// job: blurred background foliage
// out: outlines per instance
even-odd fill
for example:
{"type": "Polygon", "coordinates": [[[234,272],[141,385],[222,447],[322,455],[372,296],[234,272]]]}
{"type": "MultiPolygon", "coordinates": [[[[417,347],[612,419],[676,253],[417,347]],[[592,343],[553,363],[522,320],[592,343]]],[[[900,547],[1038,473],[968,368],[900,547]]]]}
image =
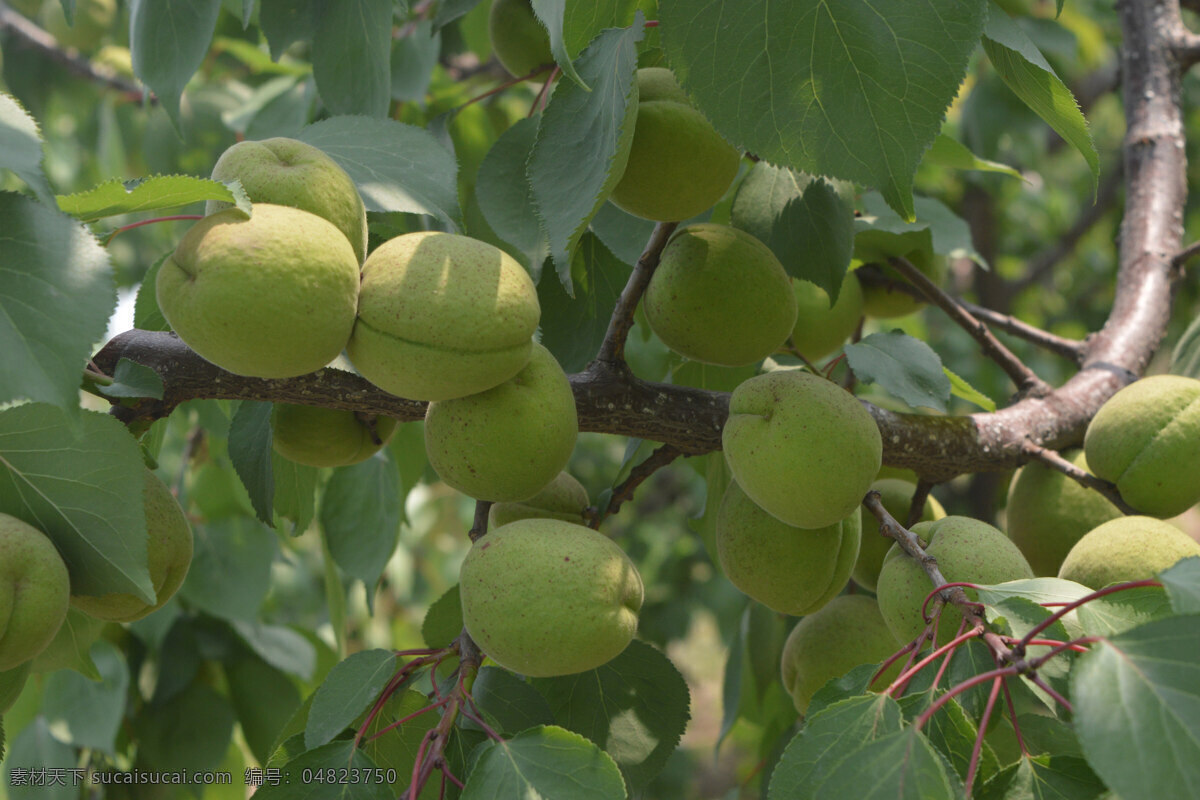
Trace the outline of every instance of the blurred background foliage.
{"type": "MultiPolygon", "coordinates": [[[[316,532],[321,510],[294,498],[276,502],[285,523],[272,532],[257,522],[229,461],[226,444],[233,407],[227,402],[195,400],[154,426],[159,473],[174,487],[215,562],[199,567],[243,584],[237,600],[262,606],[249,619],[201,590],[185,590],[162,611],[128,627],[109,626],[92,658],[104,680],[95,684],[62,670],[36,677],[7,718],[11,759],[34,752],[45,763],[105,769],[190,762],[196,753],[214,751],[221,768],[233,771],[235,788],[194,789],[195,797],[240,797],[242,768],[265,762],[272,737],[258,730],[287,719],[339,658],[361,649],[420,647],[422,622],[429,605],[453,586],[467,545],[474,503],[440,484],[425,462],[419,423],[405,425],[388,449],[399,467],[405,509],[397,546],[369,605],[364,586],[333,567],[316,532]],[[191,738],[165,740],[130,764],[129,738],[154,732],[161,714],[199,714],[191,738]],[[61,702],[66,691],[80,708],[111,709],[83,720],[61,702]]],[[[1053,0],[1006,0],[1005,5],[1071,88],[1089,120],[1103,169],[1097,189],[1085,162],[1009,91],[980,56],[947,115],[945,131],[979,156],[1017,168],[1022,178],[923,165],[916,176],[917,193],[941,200],[969,223],[976,248],[993,267],[988,273],[966,259],[949,264],[949,291],[1067,337],[1082,337],[1102,325],[1112,302],[1121,196],[1119,147],[1125,130],[1118,84],[1116,14],[1108,0],[1069,0],[1057,21],[1053,0]]],[[[84,190],[106,179],[180,173],[207,176],[220,152],[238,140],[290,135],[327,114],[314,88],[308,42],[296,42],[273,62],[256,21],[243,28],[241,0],[224,0],[211,51],[183,94],[179,136],[161,106],[83,75],[68,60],[132,85],[127,0],[78,0],[76,27],[67,28],[58,0],[15,0],[7,6],[59,38],[64,56],[54,59],[5,28],[0,33],[4,89],[15,95],[43,127],[46,175],[59,195],[84,190]]],[[[759,797],[768,766],[796,716],[777,679],[779,649],[792,622],[749,602],[721,577],[705,541],[707,484],[722,467],[719,455],[678,461],[647,482],[605,529],[635,558],[648,588],[638,635],[665,650],[692,687],[692,720],[683,744],[645,796],[668,798],[759,797]]],[[[479,165],[498,136],[533,110],[541,85],[520,83],[465,106],[509,79],[488,50],[486,0],[431,36],[430,22],[397,6],[392,53],[392,118],[439,132],[459,162],[459,193],[466,233],[508,249],[489,229],[473,190],[479,165]]],[[[905,318],[868,323],[866,332],[897,327],[930,343],[952,370],[1003,406],[1009,381],[958,327],[928,309],[905,318]]],[[[123,298],[110,334],[131,326],[133,297],[149,267],[170,250],[190,222],[166,222],[125,231],[109,245],[123,298]]],[[[609,436],[583,434],[569,468],[598,505],[648,447],[609,436]]],[[[630,361],[639,376],[729,390],[748,373],[681,363],[639,323],[630,341],[630,361]]],[[[934,491],[947,510],[1002,523],[1008,475],[965,476],[934,491]]],[[[1037,372],[1055,385],[1070,376],[1073,365],[1020,341],[1002,337],[1037,372]]],[[[430,223],[426,218],[400,214],[371,214],[371,245],[430,223]]],[[[1197,286],[1182,284],[1162,359],[1196,313],[1197,286]]],[[[1200,132],[1200,83],[1193,70],[1184,84],[1190,129],[1200,132]]],[[[655,30],[639,46],[642,65],[660,63],[655,30]]],[[[1200,236],[1200,213],[1193,198],[1186,212],[1187,241],[1200,236]]],[[[117,218],[96,226],[99,237],[135,219],[117,218]]],[[[12,797],[70,797],[43,788],[35,795],[10,790],[12,797]]],[[[711,213],[715,221],[728,220],[728,198],[711,213]]],[[[167,795],[110,791],[110,797],[167,795]]],[[[11,175],[2,188],[22,188],[11,175]]],[[[951,412],[977,410],[961,402],[951,412]]]]}

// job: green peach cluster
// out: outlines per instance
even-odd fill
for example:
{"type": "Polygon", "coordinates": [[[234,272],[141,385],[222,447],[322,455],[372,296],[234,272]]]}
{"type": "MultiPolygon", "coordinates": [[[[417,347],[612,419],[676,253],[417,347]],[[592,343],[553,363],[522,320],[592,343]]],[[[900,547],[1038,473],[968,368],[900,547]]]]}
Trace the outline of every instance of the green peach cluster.
{"type": "Polygon", "coordinates": [[[1151,579],[1183,558],[1200,555],[1200,543],[1168,523],[1158,519],[1142,516],[1123,516],[1100,524],[1081,538],[1068,552],[1058,572],[1058,577],[1098,589],[1113,583],[1151,579]]]}

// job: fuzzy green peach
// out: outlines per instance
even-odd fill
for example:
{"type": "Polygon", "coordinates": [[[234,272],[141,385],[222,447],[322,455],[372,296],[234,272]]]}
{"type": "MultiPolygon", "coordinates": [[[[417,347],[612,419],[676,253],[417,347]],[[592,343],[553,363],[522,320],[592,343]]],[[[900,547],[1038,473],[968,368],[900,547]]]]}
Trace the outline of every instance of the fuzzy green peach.
{"type": "Polygon", "coordinates": [[[12,670],[42,652],[52,641],[66,616],[70,599],[70,581],[66,565],[52,541],[41,531],[13,516],[0,513],[0,672],[12,670]]]}
{"type": "Polygon", "coordinates": [[[506,70],[515,77],[526,76],[540,66],[554,63],[548,32],[535,15],[529,0],[494,0],[489,12],[488,25],[489,40],[497,59],[506,70]]]}
{"type": "Polygon", "coordinates": [[[578,524],[583,520],[583,514],[589,503],[587,491],[578,480],[566,472],[560,472],[558,476],[534,496],[525,501],[494,503],[489,512],[489,526],[495,528],[521,519],[538,518],[557,519],[578,524]]]}
{"type": "Polygon", "coordinates": [[[292,404],[276,404],[272,411],[273,447],[283,457],[298,463],[316,467],[333,467],[346,466],[362,462],[380,450],[392,436],[397,423],[396,419],[384,416],[362,415],[344,410],[292,404]]]}
{"type": "Polygon", "coordinates": [[[814,362],[823,359],[838,350],[855,331],[863,315],[863,298],[861,284],[849,274],[841,284],[837,301],[831,304],[828,293],[823,289],[808,281],[793,278],[792,282],[797,304],[797,315],[791,338],[793,346],[808,360],[814,362]]]}
{"type": "MultiPolygon", "coordinates": [[[[862,541],[852,575],[857,584],[870,591],[875,591],[880,571],[884,560],[895,540],[881,533],[877,520],[871,515],[868,523],[864,525],[862,541]]],[[[903,479],[885,478],[873,482],[869,490],[880,492],[883,507],[902,524],[906,523],[916,485],[903,479]]],[[[933,495],[928,495],[919,521],[933,521],[946,517],[945,510],[933,495]]]]}
{"type": "Polygon", "coordinates": [[[1058,577],[1098,590],[1113,583],[1151,579],[1183,558],[1200,555],[1200,543],[1167,522],[1146,516],[1122,516],[1099,525],[1080,539],[1067,554],[1058,572],[1058,577]]]}

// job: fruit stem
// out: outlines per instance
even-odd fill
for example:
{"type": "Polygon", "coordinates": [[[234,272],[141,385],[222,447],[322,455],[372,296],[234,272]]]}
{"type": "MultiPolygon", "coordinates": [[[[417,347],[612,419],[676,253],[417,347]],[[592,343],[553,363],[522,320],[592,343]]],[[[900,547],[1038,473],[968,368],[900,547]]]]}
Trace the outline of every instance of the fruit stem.
{"type": "Polygon", "coordinates": [[[937,648],[906,671],[900,674],[887,689],[887,693],[897,697],[897,692],[902,692],[911,679],[926,666],[946,653],[953,651],[959,645],[982,634],[982,627],[972,627],[969,631],[956,637],[946,644],[937,648]]]}
{"type": "Polygon", "coordinates": [[[453,110],[451,113],[456,114],[469,106],[485,99],[552,69],[551,64],[545,64],[522,76],[512,78],[485,92],[467,101],[453,110]]]}
{"type": "Polygon", "coordinates": [[[186,220],[199,220],[204,218],[204,215],[173,215],[171,216],[158,217],[140,221],[116,228],[107,236],[103,242],[103,246],[107,247],[118,234],[128,230],[159,222],[186,220]]]}
{"type": "Polygon", "coordinates": [[[1162,587],[1161,583],[1155,580],[1141,580],[1116,584],[1092,593],[1064,606],[1025,634],[1020,641],[1018,646],[1022,648],[1028,646],[1033,639],[1068,613],[1078,607],[1101,597],[1121,591],[1133,588],[1150,587],[1162,587]]]}
{"type": "Polygon", "coordinates": [[[959,695],[976,686],[988,681],[1018,674],[1018,667],[1010,665],[978,674],[949,689],[935,701],[914,721],[913,726],[918,732],[930,718],[947,703],[959,695]]]}
{"type": "Polygon", "coordinates": [[[996,677],[993,682],[992,688],[979,725],[970,760],[965,783],[966,798],[970,799],[982,751],[983,742],[987,727],[999,693],[1004,683],[1003,677],[996,677]]]}
{"type": "Polygon", "coordinates": [[[595,360],[609,366],[625,367],[624,352],[625,343],[633,324],[634,313],[655,269],[658,265],[661,254],[678,222],[659,222],[655,227],[616,304],[604,339],[595,360]]]}

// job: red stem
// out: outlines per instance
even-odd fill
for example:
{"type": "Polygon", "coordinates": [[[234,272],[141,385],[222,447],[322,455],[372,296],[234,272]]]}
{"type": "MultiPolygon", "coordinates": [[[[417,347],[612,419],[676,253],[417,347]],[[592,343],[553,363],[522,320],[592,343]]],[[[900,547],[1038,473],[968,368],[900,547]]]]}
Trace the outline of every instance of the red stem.
{"type": "MultiPolygon", "coordinates": [[[[933,598],[939,595],[944,590],[957,587],[970,588],[978,590],[978,586],[974,584],[965,582],[954,582],[944,584],[935,588],[926,596],[921,608],[922,618],[928,623],[930,619],[927,613],[928,605],[933,598]]],[[[970,604],[982,609],[982,604],[974,603],[970,604]]]]}
{"type": "Polygon", "coordinates": [[[966,781],[966,796],[970,798],[982,750],[982,746],[988,723],[1000,690],[1004,683],[1004,677],[997,677],[994,681],[978,730],[969,765],[966,781]]]}
{"type": "Polygon", "coordinates": [[[444,700],[427,706],[390,724],[373,735],[369,737],[368,741],[372,741],[382,735],[429,711],[445,706],[449,700],[444,700]]]}
{"type": "Polygon", "coordinates": [[[1029,755],[1029,751],[1025,745],[1019,726],[1014,704],[1006,682],[1004,682],[1003,687],[1006,703],[1014,733],[1021,751],[1023,755],[1029,755]]]}
{"type": "Polygon", "coordinates": [[[119,233],[136,228],[155,223],[168,221],[191,220],[199,220],[205,217],[202,215],[174,215],[149,219],[122,226],[114,230],[104,241],[104,246],[108,246],[111,242],[119,233]]]}
{"type": "Polygon", "coordinates": [[[927,665],[944,654],[955,649],[959,644],[982,634],[979,629],[972,628],[971,630],[956,637],[946,644],[936,649],[930,654],[919,661],[908,670],[897,677],[887,691],[891,694],[898,689],[902,691],[906,684],[927,665]]]}
{"type": "Polygon", "coordinates": [[[1093,600],[1110,594],[1128,589],[1153,586],[1162,587],[1161,583],[1154,580],[1142,580],[1116,584],[1092,593],[1064,606],[1045,620],[1025,634],[1020,643],[1021,646],[1027,646],[1036,635],[1052,625],[1066,614],[1078,607],[1093,600]]]}
{"type": "Polygon", "coordinates": [[[952,699],[970,689],[995,678],[1019,674],[1016,666],[1008,666],[978,674],[950,689],[936,700],[928,709],[920,715],[914,723],[913,727],[919,731],[932,716],[937,711],[952,699]]]}

